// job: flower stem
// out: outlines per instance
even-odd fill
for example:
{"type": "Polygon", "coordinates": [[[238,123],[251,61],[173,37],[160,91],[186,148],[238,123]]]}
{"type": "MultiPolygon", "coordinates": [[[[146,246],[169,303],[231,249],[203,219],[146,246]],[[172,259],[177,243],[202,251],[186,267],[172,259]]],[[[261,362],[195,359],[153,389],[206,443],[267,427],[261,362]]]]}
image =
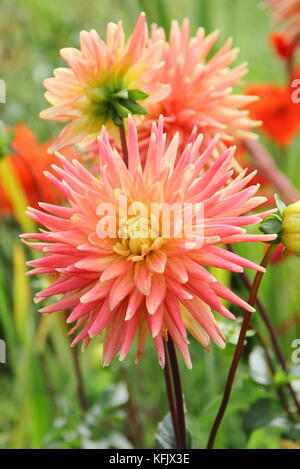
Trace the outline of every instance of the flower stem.
{"type": "MultiPolygon", "coordinates": [[[[236,346],[232,362],[227,379],[225,388],[221,404],[210,434],[207,446],[207,449],[213,449],[214,444],[217,433],[222,421],[229,401],[235,376],[242,354],[247,331],[249,326],[252,314],[251,312],[247,311],[244,316],[238,340],[237,346],[236,346]]],[[[250,293],[248,302],[251,306],[255,306],[258,291],[263,277],[263,272],[257,271],[250,293]]],[[[262,267],[266,267],[270,261],[276,245],[269,245],[261,264],[262,267]]]]}
{"type": "Polygon", "coordinates": [[[125,130],[124,123],[122,120],[122,124],[119,126],[119,130],[121,143],[123,154],[123,159],[126,166],[128,167],[128,150],[125,130]]]}
{"type": "Polygon", "coordinates": [[[187,449],[184,404],[180,374],[176,353],[173,341],[169,334],[168,340],[164,342],[166,358],[165,373],[168,397],[172,418],[177,444],[179,449],[187,449]],[[172,398],[170,398],[171,394],[168,387],[169,383],[167,382],[168,376],[171,383],[172,380],[171,389],[172,387],[172,398]],[[177,414],[173,417],[173,413],[177,414]]]}
{"type": "Polygon", "coordinates": [[[293,75],[295,66],[296,52],[297,47],[299,47],[300,43],[300,33],[295,40],[295,41],[297,44],[297,45],[294,49],[291,57],[289,57],[286,61],[286,68],[288,85],[290,85],[293,79],[293,75]]]}
{"type": "MultiPolygon", "coordinates": [[[[275,329],[272,324],[271,320],[264,306],[259,298],[257,296],[256,301],[256,305],[262,319],[268,331],[275,355],[284,373],[288,372],[284,354],[282,349],[275,329]]],[[[296,407],[298,415],[300,416],[300,404],[295,391],[291,383],[287,383],[288,389],[296,407]]],[[[241,278],[244,284],[249,291],[251,290],[251,283],[246,273],[241,273],[241,278]]],[[[232,252],[234,251],[231,245],[228,245],[228,249],[232,252]]]]}
{"type": "Polygon", "coordinates": [[[170,410],[173,426],[176,442],[179,449],[180,446],[180,438],[178,428],[177,410],[176,409],[174,394],[171,378],[171,370],[169,357],[166,344],[164,341],[166,360],[164,371],[166,386],[167,394],[170,410]]]}
{"type": "Polygon", "coordinates": [[[77,385],[77,391],[79,403],[83,413],[85,413],[88,409],[88,404],[85,393],[82,374],[81,369],[78,353],[78,351],[76,347],[72,347],[71,350],[72,355],[77,385]]]}
{"type": "Polygon", "coordinates": [[[268,178],[274,186],[280,195],[283,201],[287,204],[291,204],[300,199],[300,195],[299,192],[290,180],[282,172],[277,166],[272,157],[262,145],[258,142],[254,140],[245,140],[244,143],[245,147],[252,157],[256,169],[258,169],[261,174],[268,178]]]}
{"type": "MultiPolygon", "coordinates": [[[[75,347],[71,347],[71,354],[73,362],[74,369],[77,389],[77,393],[79,404],[83,413],[84,414],[88,409],[89,408],[88,403],[85,392],[84,383],[81,368],[80,362],[78,354],[78,349],[75,347]]],[[[65,313],[65,317],[67,320],[68,315],[66,311],[65,313]]]]}
{"type": "Polygon", "coordinates": [[[187,449],[186,432],[185,420],[184,403],[182,389],[180,374],[176,353],[173,341],[170,335],[167,344],[168,351],[170,359],[173,376],[175,397],[176,401],[176,405],[178,417],[178,422],[180,434],[182,445],[182,449],[187,449]]]}

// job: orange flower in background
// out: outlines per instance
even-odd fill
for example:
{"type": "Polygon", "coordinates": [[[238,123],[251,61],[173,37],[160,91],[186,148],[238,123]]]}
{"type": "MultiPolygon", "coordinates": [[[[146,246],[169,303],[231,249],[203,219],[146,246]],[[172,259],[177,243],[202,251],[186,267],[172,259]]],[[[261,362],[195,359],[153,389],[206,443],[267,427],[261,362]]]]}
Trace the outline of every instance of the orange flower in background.
{"type": "MultiPolygon", "coordinates": [[[[47,151],[51,142],[38,143],[35,135],[25,124],[20,124],[14,130],[14,136],[10,144],[12,150],[11,154],[8,154],[4,157],[10,158],[16,175],[21,184],[30,206],[37,207],[40,200],[54,204],[60,204],[63,200],[62,194],[57,191],[53,186],[50,186],[46,177],[43,172],[51,168],[52,163],[57,163],[57,159],[54,155],[50,155],[47,151]]],[[[10,201],[0,183],[0,214],[10,213],[12,209],[10,201]]],[[[64,148],[64,154],[71,160],[76,156],[78,159],[78,154],[70,147],[64,148]]]]}
{"type": "Polygon", "coordinates": [[[280,146],[285,147],[293,140],[300,128],[300,106],[293,103],[291,98],[292,88],[269,84],[257,84],[247,88],[246,94],[252,95],[254,94],[260,97],[259,101],[249,105],[250,114],[253,119],[257,119],[263,122],[262,127],[265,133],[275,142],[280,146]]]}

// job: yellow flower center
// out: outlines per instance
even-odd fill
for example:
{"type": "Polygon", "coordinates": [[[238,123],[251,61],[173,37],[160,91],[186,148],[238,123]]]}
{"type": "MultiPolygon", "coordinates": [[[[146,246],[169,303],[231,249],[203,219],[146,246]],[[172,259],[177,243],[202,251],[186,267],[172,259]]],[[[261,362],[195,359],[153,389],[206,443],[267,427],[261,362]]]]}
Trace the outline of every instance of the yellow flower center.
{"type": "Polygon", "coordinates": [[[158,250],[164,242],[164,239],[154,230],[149,220],[141,216],[134,216],[126,219],[123,223],[121,228],[122,236],[114,247],[114,251],[123,256],[128,257],[134,262],[141,261],[152,251],[158,250]]]}

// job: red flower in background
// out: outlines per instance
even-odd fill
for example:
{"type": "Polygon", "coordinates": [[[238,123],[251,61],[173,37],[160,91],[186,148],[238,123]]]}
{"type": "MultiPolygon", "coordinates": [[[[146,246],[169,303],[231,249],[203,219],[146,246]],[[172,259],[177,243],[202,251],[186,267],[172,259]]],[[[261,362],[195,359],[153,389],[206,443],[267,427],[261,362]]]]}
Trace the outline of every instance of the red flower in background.
{"type": "MultiPolygon", "coordinates": [[[[53,186],[49,184],[47,179],[43,172],[51,168],[52,163],[57,163],[57,158],[53,155],[48,154],[47,150],[51,142],[38,143],[35,134],[25,125],[21,124],[14,129],[14,136],[10,144],[13,153],[4,156],[11,159],[15,174],[22,186],[30,206],[37,207],[40,200],[54,204],[60,204],[63,200],[62,194],[57,191],[53,186]]],[[[12,209],[10,201],[3,188],[0,182],[0,214],[10,213],[12,209]]],[[[64,148],[64,154],[70,161],[75,157],[79,155],[70,147],[64,148]]]]}
{"type": "Polygon", "coordinates": [[[285,32],[273,32],[270,36],[270,41],[275,50],[279,57],[285,60],[289,60],[293,57],[295,50],[297,46],[297,42],[295,40],[291,40],[283,33],[285,32]]]}
{"type": "Polygon", "coordinates": [[[283,147],[288,145],[292,140],[300,128],[300,106],[293,103],[291,98],[292,88],[269,84],[257,84],[247,88],[246,93],[250,95],[254,94],[260,97],[259,101],[249,104],[250,114],[252,118],[263,122],[262,127],[265,132],[274,142],[283,147]]]}

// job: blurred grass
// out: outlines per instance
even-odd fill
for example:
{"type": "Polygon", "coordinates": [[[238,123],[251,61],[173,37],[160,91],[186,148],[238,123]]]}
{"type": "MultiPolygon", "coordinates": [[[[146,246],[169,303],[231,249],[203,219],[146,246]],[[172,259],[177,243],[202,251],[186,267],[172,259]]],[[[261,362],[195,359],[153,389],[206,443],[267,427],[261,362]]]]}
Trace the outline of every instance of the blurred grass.
{"type": "MultiPolygon", "coordinates": [[[[23,216],[26,201],[17,181],[10,176],[10,168],[7,160],[1,160],[0,173],[14,202],[18,224],[9,219],[0,220],[0,336],[6,339],[8,351],[8,363],[0,366],[0,448],[15,447],[38,448],[50,446],[69,447],[98,447],[128,445],[152,447],[157,424],[167,411],[163,378],[150,340],[139,366],[133,365],[133,352],[123,364],[115,360],[109,369],[101,369],[101,339],[95,339],[81,358],[84,381],[89,402],[94,406],[86,417],[82,418],[76,394],[74,370],[62,315],[41,318],[31,300],[33,293],[41,287],[41,278],[28,281],[24,274],[24,259],[33,255],[19,244],[18,235],[20,231],[34,231],[28,218],[23,216]],[[112,408],[106,390],[111,385],[116,391],[120,382],[123,386],[121,403],[112,408]]],[[[0,31],[2,40],[0,47],[1,77],[7,83],[7,103],[0,107],[1,117],[8,125],[26,121],[42,141],[59,130],[55,124],[38,119],[39,112],[47,105],[43,95],[42,80],[52,74],[52,69],[63,64],[58,52],[61,47],[78,46],[78,34],[81,29],[97,28],[104,35],[106,22],[122,19],[127,30],[131,29],[140,11],[145,10],[149,21],[169,28],[170,19],[190,18],[193,33],[198,26],[204,26],[208,32],[216,28],[221,30],[220,43],[230,35],[241,49],[239,60],[249,62],[248,82],[261,81],[284,82],[285,74],[283,66],[274,56],[267,41],[272,21],[260,6],[261,0],[178,0],[174,2],[170,0],[112,0],[108,1],[90,0],[88,6],[80,0],[54,0],[47,2],[36,0],[0,0],[0,31]]],[[[181,364],[188,414],[188,421],[195,447],[204,447],[210,427],[216,411],[233,351],[233,345],[229,344],[224,352],[213,346],[210,355],[192,340],[191,351],[194,369],[188,372],[181,364]]],[[[232,448],[261,447],[265,440],[268,447],[282,447],[278,433],[265,428],[245,431],[247,412],[256,401],[267,398],[276,400],[274,387],[258,385],[250,376],[247,359],[255,341],[249,340],[243,364],[238,373],[235,390],[217,441],[218,447],[232,448]]],[[[280,325],[300,312],[299,271],[299,259],[290,258],[267,273],[262,285],[261,296],[276,325],[280,325]]],[[[267,142],[281,168],[300,189],[299,136],[286,153],[281,155],[267,142]]],[[[281,339],[289,361],[292,340],[300,336],[300,325],[290,328],[281,339]]],[[[260,261],[265,246],[239,246],[239,252],[255,261],[260,261]]],[[[226,280],[231,283],[243,297],[247,296],[235,276],[226,280]]],[[[263,326],[256,317],[257,322],[264,335],[263,326]]]]}

